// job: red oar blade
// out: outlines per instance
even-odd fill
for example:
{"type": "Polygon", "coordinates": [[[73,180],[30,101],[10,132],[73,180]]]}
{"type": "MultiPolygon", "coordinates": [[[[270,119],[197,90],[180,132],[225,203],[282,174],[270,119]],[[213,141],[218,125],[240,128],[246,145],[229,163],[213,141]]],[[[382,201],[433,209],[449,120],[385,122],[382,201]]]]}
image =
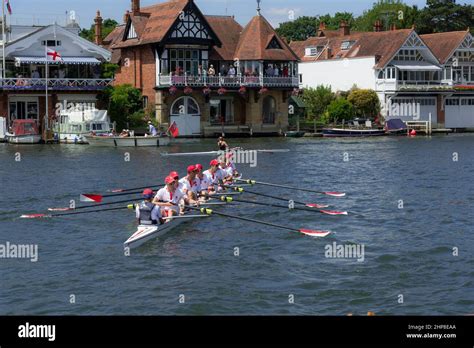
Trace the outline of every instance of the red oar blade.
{"type": "Polygon", "coordinates": [[[20,218],[27,219],[44,218],[51,217],[51,215],[43,214],[24,214],[26,215],[21,215],[20,218]]]}
{"type": "Polygon", "coordinates": [[[332,233],[329,231],[322,231],[306,229],[300,229],[299,232],[312,237],[317,237],[322,238],[327,236],[332,233]]]}
{"type": "Polygon", "coordinates": [[[102,195],[92,194],[81,194],[80,197],[80,201],[83,202],[89,202],[98,203],[102,202],[103,197],[102,195]]]}
{"type": "Polygon", "coordinates": [[[336,215],[348,215],[348,212],[344,211],[343,212],[339,211],[322,210],[320,212],[324,214],[335,216],[336,215]]]}
{"type": "Polygon", "coordinates": [[[308,204],[306,204],[306,207],[320,209],[329,207],[329,205],[324,205],[312,203],[308,204]]]}
{"type": "Polygon", "coordinates": [[[324,194],[335,197],[344,197],[346,194],[342,192],[324,192],[324,194]]]}
{"type": "Polygon", "coordinates": [[[48,211],[59,212],[74,210],[75,209],[69,208],[48,208],[48,211]]]}

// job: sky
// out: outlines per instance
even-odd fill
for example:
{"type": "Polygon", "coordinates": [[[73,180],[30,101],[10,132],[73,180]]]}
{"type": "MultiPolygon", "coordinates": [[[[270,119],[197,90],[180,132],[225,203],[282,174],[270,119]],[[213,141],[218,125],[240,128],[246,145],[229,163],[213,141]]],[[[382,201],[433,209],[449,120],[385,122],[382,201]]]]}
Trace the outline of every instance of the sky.
{"type": "MultiPolygon", "coordinates": [[[[100,10],[103,18],[112,18],[121,23],[125,11],[130,8],[130,0],[10,0],[13,11],[11,18],[11,24],[50,24],[54,22],[62,25],[67,17],[66,12],[74,11],[81,27],[90,27],[97,10],[100,10]]],[[[263,15],[276,27],[281,22],[288,21],[291,13],[296,18],[303,15],[315,16],[330,13],[349,11],[357,15],[370,8],[375,0],[262,0],[261,5],[263,15]]],[[[236,19],[240,24],[245,25],[256,13],[256,0],[195,0],[197,4],[204,14],[221,15],[235,15],[236,19]]],[[[405,0],[406,4],[422,7],[426,4],[426,0],[405,0]]],[[[142,6],[163,2],[163,0],[141,0],[142,6]]],[[[474,0],[459,0],[460,4],[474,1],[474,0]]]]}

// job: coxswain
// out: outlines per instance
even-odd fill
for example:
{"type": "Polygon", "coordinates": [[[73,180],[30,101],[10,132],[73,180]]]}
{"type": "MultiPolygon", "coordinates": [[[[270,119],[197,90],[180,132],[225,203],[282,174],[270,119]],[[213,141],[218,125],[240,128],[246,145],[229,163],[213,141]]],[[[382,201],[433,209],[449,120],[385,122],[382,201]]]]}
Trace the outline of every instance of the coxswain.
{"type": "Polygon", "coordinates": [[[161,212],[159,207],[152,203],[153,197],[153,191],[148,188],[143,191],[143,196],[144,200],[140,204],[136,205],[136,217],[139,225],[156,225],[159,223],[163,225],[164,221],[161,217],[161,212]]]}
{"type": "Polygon", "coordinates": [[[220,151],[227,151],[229,147],[224,138],[224,136],[223,138],[222,136],[218,138],[218,147],[220,151]]]}
{"type": "Polygon", "coordinates": [[[161,188],[157,193],[152,203],[162,208],[161,209],[162,216],[168,217],[173,216],[179,215],[184,213],[184,195],[177,187],[176,181],[174,177],[168,176],[165,179],[165,187],[161,188]]]}
{"type": "Polygon", "coordinates": [[[179,189],[186,195],[188,204],[198,205],[199,201],[198,200],[198,196],[199,186],[198,188],[199,181],[196,177],[198,170],[195,165],[191,165],[187,167],[187,176],[186,176],[179,180],[179,189]]]}

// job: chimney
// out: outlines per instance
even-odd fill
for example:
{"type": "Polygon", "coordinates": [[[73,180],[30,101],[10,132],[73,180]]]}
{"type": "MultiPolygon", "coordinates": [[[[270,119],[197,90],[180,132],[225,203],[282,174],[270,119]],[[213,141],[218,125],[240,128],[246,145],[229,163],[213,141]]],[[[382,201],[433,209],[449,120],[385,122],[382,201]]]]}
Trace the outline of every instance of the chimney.
{"type": "Polygon", "coordinates": [[[330,47],[326,47],[325,51],[324,52],[324,59],[331,59],[332,53],[332,51],[330,47]]]}
{"type": "Polygon", "coordinates": [[[99,9],[94,20],[95,22],[95,42],[97,45],[101,45],[103,44],[102,31],[102,26],[103,20],[101,16],[99,9]]]}
{"type": "Polygon", "coordinates": [[[317,37],[321,37],[325,36],[324,32],[326,29],[325,23],[324,22],[320,22],[319,27],[317,30],[317,37]]]}
{"type": "Polygon", "coordinates": [[[128,23],[129,18],[130,16],[130,12],[127,10],[125,14],[124,13],[123,21],[125,24],[128,23]]]}
{"type": "Polygon", "coordinates": [[[374,32],[381,32],[382,30],[382,24],[380,20],[376,20],[373,28],[374,32]]]}
{"type": "Polygon", "coordinates": [[[138,15],[140,12],[140,0],[130,0],[132,1],[131,6],[132,14],[134,15],[138,15]]]}
{"type": "Polygon", "coordinates": [[[339,27],[340,35],[345,36],[351,35],[350,34],[350,28],[346,21],[342,20],[339,27]]]}

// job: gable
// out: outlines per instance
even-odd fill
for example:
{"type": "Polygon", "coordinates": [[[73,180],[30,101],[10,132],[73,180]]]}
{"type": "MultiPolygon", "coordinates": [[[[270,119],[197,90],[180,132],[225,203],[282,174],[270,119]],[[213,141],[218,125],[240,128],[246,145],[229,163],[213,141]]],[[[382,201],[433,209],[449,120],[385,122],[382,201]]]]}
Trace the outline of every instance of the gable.
{"type": "Polygon", "coordinates": [[[459,47],[458,50],[474,50],[474,40],[473,36],[469,33],[468,34],[463,41],[459,47]]]}
{"type": "Polygon", "coordinates": [[[426,62],[434,64],[439,64],[439,61],[428,46],[426,45],[416,32],[412,30],[411,32],[401,47],[400,47],[389,61],[390,62],[400,62],[407,61],[422,62],[426,62]]]}
{"type": "Polygon", "coordinates": [[[267,49],[283,49],[281,45],[277,39],[276,36],[273,36],[266,48],[267,49]]]}

